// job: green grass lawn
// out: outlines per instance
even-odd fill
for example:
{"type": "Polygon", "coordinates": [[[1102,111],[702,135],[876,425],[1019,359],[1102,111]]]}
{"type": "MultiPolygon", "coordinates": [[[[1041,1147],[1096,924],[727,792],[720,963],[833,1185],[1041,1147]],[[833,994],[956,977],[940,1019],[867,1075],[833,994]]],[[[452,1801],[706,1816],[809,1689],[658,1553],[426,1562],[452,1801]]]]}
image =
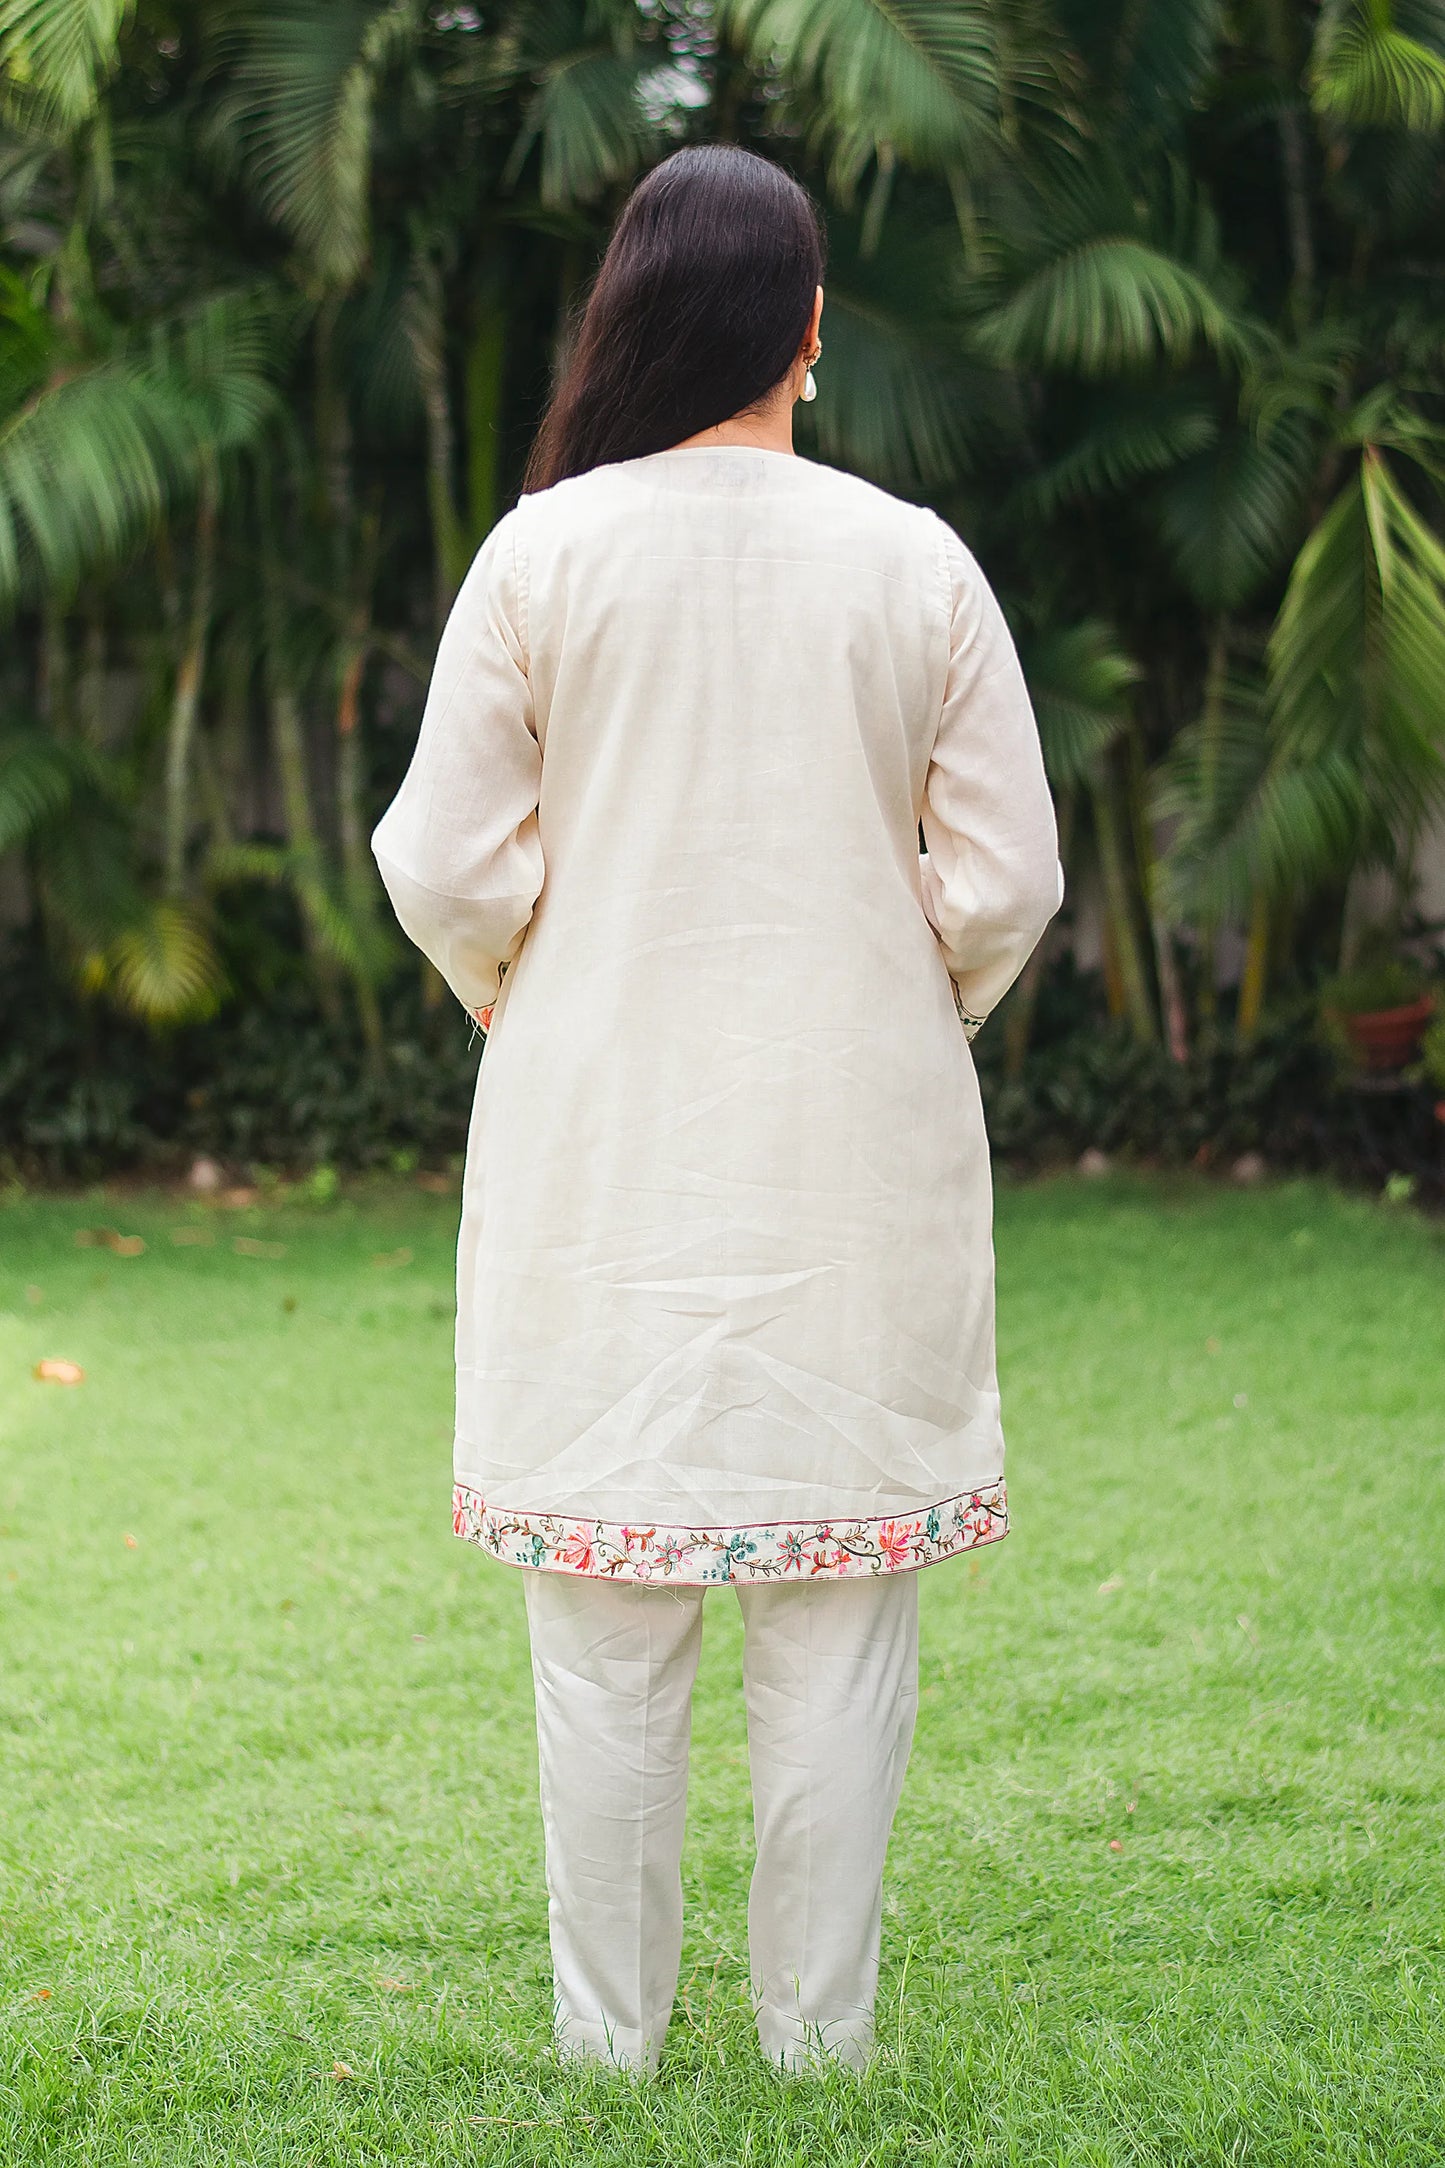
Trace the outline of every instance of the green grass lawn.
{"type": "Polygon", "coordinates": [[[776,2081],[758,2060],[745,1993],[744,1903],[750,1851],[736,1602],[711,1595],[695,1731],[684,1990],[657,2081],[557,2069],[548,2056],[550,1991],[521,1580],[449,1533],[451,1203],[412,1193],[229,1214],[163,1198],[10,1202],[0,1234],[0,2161],[59,2164],[460,2162],[1057,2164],[1432,2163],[1445,2159],[1445,1239],[1416,1218],[1300,1184],[1250,1192],[1068,1181],[1000,1193],[1000,1338],[1015,1533],[1006,1544],[923,1575],[924,1706],[891,1857],[879,2058],[866,2080],[776,2081]],[[73,1241],[100,1221],[147,1242],[132,1258],[73,1241]],[[79,1388],[32,1381],[43,1357],[83,1364],[79,1388]],[[215,1230],[211,1244],[174,1244],[175,1227],[215,1230]]]}

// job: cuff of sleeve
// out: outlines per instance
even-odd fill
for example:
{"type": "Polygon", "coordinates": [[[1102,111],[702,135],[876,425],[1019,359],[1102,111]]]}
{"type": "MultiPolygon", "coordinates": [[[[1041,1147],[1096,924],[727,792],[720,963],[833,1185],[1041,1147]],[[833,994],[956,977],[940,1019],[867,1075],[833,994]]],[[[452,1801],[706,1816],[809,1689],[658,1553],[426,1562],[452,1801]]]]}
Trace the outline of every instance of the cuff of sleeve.
{"type": "Polygon", "coordinates": [[[468,1005],[468,1014],[480,1025],[484,1032],[490,1030],[495,1005],[500,996],[501,985],[505,980],[512,959],[508,958],[500,964],[498,975],[498,992],[488,1004],[475,1006],[468,1005]]]}
{"type": "Polygon", "coordinates": [[[958,1011],[958,1019],[964,1029],[964,1038],[974,1038],[984,1025],[984,1017],[976,1017],[964,1007],[964,998],[958,989],[958,980],[949,977],[949,986],[953,986],[953,1008],[958,1011]]]}
{"type": "Polygon", "coordinates": [[[965,1007],[956,981],[950,979],[955,1007],[963,1027],[965,1039],[971,1042],[986,1019],[971,1014],[965,1007]]]}

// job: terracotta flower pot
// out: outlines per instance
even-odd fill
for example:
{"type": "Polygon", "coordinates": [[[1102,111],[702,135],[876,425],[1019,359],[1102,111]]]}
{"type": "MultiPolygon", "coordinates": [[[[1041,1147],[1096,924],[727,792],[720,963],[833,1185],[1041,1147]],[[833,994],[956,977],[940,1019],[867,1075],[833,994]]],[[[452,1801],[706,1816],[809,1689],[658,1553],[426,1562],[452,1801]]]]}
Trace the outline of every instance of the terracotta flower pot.
{"type": "Polygon", "coordinates": [[[1373,1072],[1388,1072],[1404,1068],[1418,1053],[1423,1034],[1434,1012],[1434,1000],[1427,994],[1408,1004],[1380,1011],[1344,1014],[1341,1019],[1346,1035],[1364,1067],[1373,1072]]]}

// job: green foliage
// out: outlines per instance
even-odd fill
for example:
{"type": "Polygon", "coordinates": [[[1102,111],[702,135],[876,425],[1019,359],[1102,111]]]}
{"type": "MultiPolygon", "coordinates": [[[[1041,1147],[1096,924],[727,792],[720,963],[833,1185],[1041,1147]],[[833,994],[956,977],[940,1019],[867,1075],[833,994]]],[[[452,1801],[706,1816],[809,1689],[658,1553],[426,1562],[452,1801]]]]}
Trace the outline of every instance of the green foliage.
{"type": "Polygon", "coordinates": [[[99,90],[114,61],[117,38],[134,0],[0,0],[0,88],[19,114],[63,133],[77,126],[94,111],[99,90]]]}
{"type": "Polygon", "coordinates": [[[1421,1055],[1427,1081],[1438,1091],[1445,1092],[1445,1014],[1439,1014],[1428,1027],[1422,1040],[1421,1055]]]}
{"type": "Polygon", "coordinates": [[[859,147],[886,145],[911,164],[938,169],[975,162],[999,123],[1002,28],[993,9],[977,0],[721,0],[721,25],[741,38],[759,64],[779,63],[798,87],[817,95],[828,124],[852,150],[856,168],[859,147]]]}
{"type": "Polygon", "coordinates": [[[1019,487],[1019,511],[1048,518],[1076,503],[1121,496],[1144,477],[1168,472],[1215,443],[1220,432],[1214,399],[1207,387],[1173,384],[1102,393],[1081,417],[1068,449],[1019,487]]]}
{"type": "MultiPolygon", "coordinates": [[[[818,401],[795,416],[800,449],[936,506],[975,548],[1016,626],[1062,813],[1070,908],[1103,911],[1111,1004],[1179,1056],[1215,1031],[1215,958],[1245,947],[1241,1032],[1332,967],[1340,900],[1357,868],[1386,867],[1407,900],[1423,838],[1445,810],[1445,549],[1442,545],[1445,17],[1438,0],[1341,0],[1234,10],[1206,0],[726,0],[702,13],[675,0],[511,0],[496,8],[428,8],[416,0],[222,0],[200,12],[94,0],[0,0],[0,607],[13,634],[0,673],[0,841],[7,893],[43,929],[58,980],[159,1025],[305,983],[328,1032],[355,1035],[372,1082],[387,1074],[386,1028],[412,963],[390,929],[365,840],[410,751],[435,637],[474,548],[507,502],[602,242],[635,172],[679,141],[735,141],[782,160],[820,201],[830,245],[818,401]]],[[[1033,1026],[1026,1006],[1013,1024],[1017,1064],[1033,1026]]]]}
{"type": "Polygon", "coordinates": [[[1428,982],[1425,971],[1397,956],[1359,965],[1326,980],[1318,990],[1321,1010],[1347,1015],[1367,1015],[1409,1005],[1422,998],[1428,982]]]}
{"type": "MultiPolygon", "coordinates": [[[[454,1002],[434,1018],[420,1011],[413,988],[394,989],[386,1007],[387,1061],[374,1068],[353,1024],[328,1020],[294,967],[264,989],[253,979],[214,1017],[181,1017],[160,1038],[139,1018],[116,1015],[81,997],[58,998],[40,956],[21,950],[0,964],[0,1000],[7,1015],[27,1015],[27,1028],[0,1048],[0,1168],[51,1181],[92,1178],[125,1166],[182,1171],[198,1153],[211,1155],[243,1171],[255,1164],[314,1173],[317,1197],[334,1189],[335,1169],[391,1168],[398,1153],[418,1154],[434,1167],[463,1152],[481,1043],[454,1002]]],[[[254,956],[260,945],[253,933],[244,948],[254,956]]]]}
{"type": "MultiPolygon", "coordinates": [[[[1355,847],[1375,857],[1391,857],[1398,838],[1412,835],[1445,794],[1445,550],[1423,522],[1378,448],[1366,444],[1357,471],[1312,533],[1296,562],[1269,649],[1270,700],[1279,760],[1295,770],[1316,769],[1348,776],[1355,801],[1355,847]]],[[[1263,866],[1278,886],[1327,869],[1328,859],[1308,856],[1304,829],[1276,838],[1276,857],[1263,866]]]]}
{"type": "Polygon", "coordinates": [[[1302,537],[1306,495],[1317,463],[1317,445],[1302,416],[1283,417],[1268,431],[1241,421],[1223,430],[1208,448],[1175,462],[1157,496],[1160,531],[1186,589],[1204,609],[1233,612],[1252,600],[1266,580],[1288,565],[1293,547],[1302,537]]]}
{"type": "Polygon", "coordinates": [[[1238,336],[1224,309],[1198,274],[1141,240],[1122,235],[1090,236],[1038,266],[979,323],[976,335],[982,350],[1003,367],[1072,373],[1096,380],[1147,367],[1160,358],[1185,360],[1200,342],[1227,355],[1235,350],[1238,336]]]}
{"type": "Polygon", "coordinates": [[[72,977],[91,993],[103,993],[120,1009],[159,1025],[212,1013],[226,985],[205,920],[187,905],[155,899],[136,876],[131,835],[117,779],[102,759],[85,749],[60,745],[33,727],[0,736],[0,850],[24,845],[30,854],[40,892],[48,906],[59,949],[72,977]]]}
{"type": "Polygon", "coordinates": [[[594,20],[580,3],[534,11],[527,23],[527,37],[517,56],[518,80],[526,80],[530,93],[523,119],[502,175],[504,189],[517,185],[535,145],[540,145],[538,183],[541,205],[553,212],[596,201],[610,185],[632,177],[658,145],[657,133],[644,108],[641,95],[649,56],[629,35],[629,12],[619,8],[594,20]]]}
{"type": "Polygon", "coordinates": [[[271,373],[282,332],[277,310],[267,295],[216,296],[170,322],[156,322],[103,357],[70,357],[59,345],[48,358],[48,375],[0,424],[0,612],[40,592],[68,599],[84,573],[112,563],[137,545],[193,488],[204,460],[252,445],[275,411],[271,373]]]}
{"type": "Polygon", "coordinates": [[[1445,54],[1402,32],[1394,22],[1391,0],[1329,0],[1321,12],[1311,72],[1311,96],[1317,112],[1356,128],[1394,128],[1433,133],[1445,128],[1445,54]]]}
{"type": "Polygon", "coordinates": [[[321,282],[349,285],[362,269],[369,243],[373,105],[379,74],[420,30],[422,12],[417,0],[392,0],[380,7],[363,0],[275,0],[270,6],[218,8],[212,29],[214,62],[226,69],[227,86],[211,122],[217,149],[233,148],[262,209],[296,242],[321,282]]]}
{"type": "Polygon", "coordinates": [[[213,1013],[225,987],[207,930],[185,906],[162,900],[149,903],[144,913],[116,933],[106,952],[94,960],[90,981],[98,987],[111,986],[127,1011],[153,1023],[170,1023],[213,1013]]]}
{"type": "Polygon", "coordinates": [[[1021,643],[1020,652],[1033,703],[1050,780],[1056,791],[1063,792],[1096,781],[1102,755],[1118,736],[1127,718],[1127,698],[1142,674],[1134,661],[1120,651],[1112,628],[1096,619],[1070,627],[1054,628],[1021,643]]]}

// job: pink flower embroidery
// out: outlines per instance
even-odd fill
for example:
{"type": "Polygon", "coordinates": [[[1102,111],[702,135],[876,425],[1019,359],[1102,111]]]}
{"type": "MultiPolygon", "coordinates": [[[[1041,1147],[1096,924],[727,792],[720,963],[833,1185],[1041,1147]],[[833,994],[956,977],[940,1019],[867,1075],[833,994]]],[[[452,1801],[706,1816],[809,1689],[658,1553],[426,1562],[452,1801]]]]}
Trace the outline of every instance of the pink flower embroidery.
{"type": "Polygon", "coordinates": [[[918,1524],[914,1522],[884,1521],[876,1528],[875,1538],[886,1563],[891,1569],[907,1564],[911,1551],[911,1539],[916,1535],[918,1524]]]}
{"type": "Polygon", "coordinates": [[[561,1557],[568,1570],[582,1574],[591,1575],[596,1569],[596,1556],[594,1548],[584,1531],[575,1530],[568,1535],[561,1548],[561,1557]]]}

